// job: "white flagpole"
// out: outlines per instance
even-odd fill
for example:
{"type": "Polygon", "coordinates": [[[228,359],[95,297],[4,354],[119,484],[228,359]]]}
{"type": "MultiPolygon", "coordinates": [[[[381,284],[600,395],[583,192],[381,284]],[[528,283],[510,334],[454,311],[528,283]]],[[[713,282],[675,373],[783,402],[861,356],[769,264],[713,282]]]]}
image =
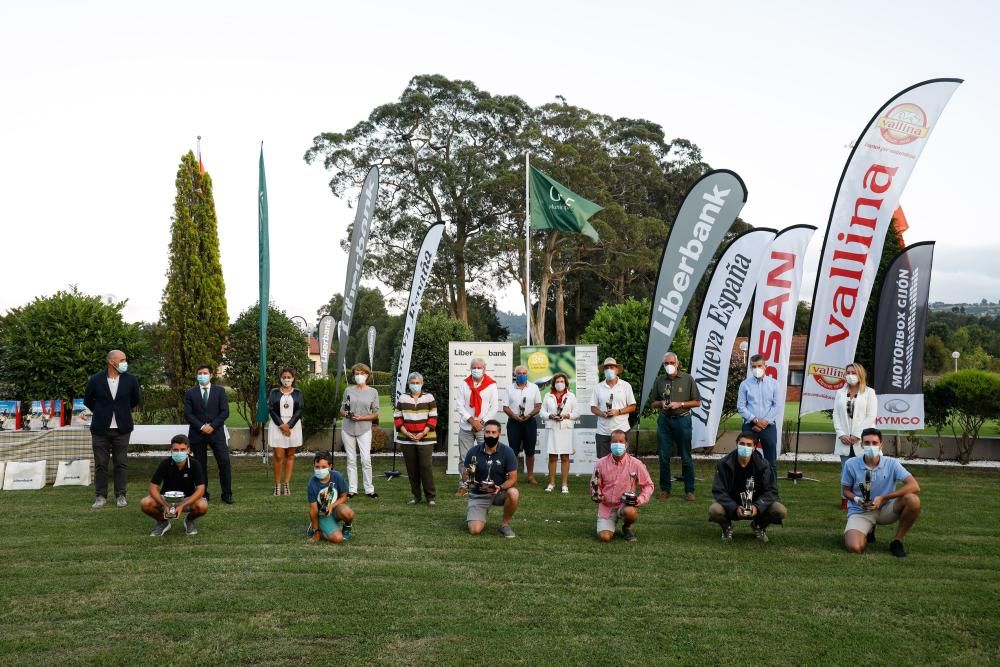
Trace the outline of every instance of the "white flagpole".
{"type": "Polygon", "coordinates": [[[531,341],[531,335],[530,328],[531,324],[530,281],[530,179],[529,154],[526,150],[525,159],[525,229],[526,241],[525,264],[525,294],[526,316],[526,345],[530,347],[531,341]]]}

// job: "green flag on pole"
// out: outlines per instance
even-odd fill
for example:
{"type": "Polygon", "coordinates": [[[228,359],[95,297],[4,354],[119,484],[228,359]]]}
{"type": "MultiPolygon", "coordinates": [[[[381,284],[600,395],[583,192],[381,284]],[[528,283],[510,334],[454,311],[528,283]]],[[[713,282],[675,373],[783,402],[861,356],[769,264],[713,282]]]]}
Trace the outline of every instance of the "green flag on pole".
{"type": "Polygon", "coordinates": [[[259,376],[258,401],[256,421],[263,424],[268,418],[267,395],[267,332],[269,305],[269,250],[268,209],[263,151],[261,146],[259,165],[258,215],[259,221],[259,376]]]}
{"type": "Polygon", "coordinates": [[[596,242],[600,240],[596,231],[589,223],[588,219],[604,208],[581,197],[536,168],[530,166],[530,216],[532,229],[550,229],[566,232],[584,234],[596,242]]]}

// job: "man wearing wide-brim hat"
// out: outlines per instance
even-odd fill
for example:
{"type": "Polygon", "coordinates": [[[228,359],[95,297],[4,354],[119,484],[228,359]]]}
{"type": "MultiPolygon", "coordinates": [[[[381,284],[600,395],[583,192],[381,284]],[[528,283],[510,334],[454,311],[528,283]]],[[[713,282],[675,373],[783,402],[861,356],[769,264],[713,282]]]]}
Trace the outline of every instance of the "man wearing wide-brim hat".
{"type": "Polygon", "coordinates": [[[591,403],[591,413],[597,416],[596,442],[598,459],[611,454],[611,435],[613,431],[620,430],[627,433],[630,429],[629,414],[635,412],[637,406],[632,387],[628,382],[620,378],[622,367],[613,357],[607,357],[601,365],[601,369],[604,379],[593,392],[591,403]]]}

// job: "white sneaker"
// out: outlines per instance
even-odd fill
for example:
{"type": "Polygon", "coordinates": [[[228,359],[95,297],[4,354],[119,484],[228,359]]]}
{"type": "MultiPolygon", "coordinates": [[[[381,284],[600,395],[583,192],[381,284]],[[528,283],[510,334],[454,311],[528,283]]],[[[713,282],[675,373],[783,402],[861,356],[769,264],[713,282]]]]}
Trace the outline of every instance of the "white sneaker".
{"type": "Polygon", "coordinates": [[[569,490],[568,486],[562,486],[561,491],[562,494],[569,494],[569,490]]]}
{"type": "Polygon", "coordinates": [[[127,507],[127,502],[126,497],[123,495],[117,497],[116,502],[116,507],[121,508],[127,507]]]}
{"type": "Polygon", "coordinates": [[[544,490],[544,491],[548,493],[553,491],[554,489],[554,485],[552,484],[548,484],[544,490]]]}
{"type": "Polygon", "coordinates": [[[107,502],[106,498],[101,496],[97,496],[94,502],[91,507],[93,509],[100,509],[104,507],[107,502]]]}

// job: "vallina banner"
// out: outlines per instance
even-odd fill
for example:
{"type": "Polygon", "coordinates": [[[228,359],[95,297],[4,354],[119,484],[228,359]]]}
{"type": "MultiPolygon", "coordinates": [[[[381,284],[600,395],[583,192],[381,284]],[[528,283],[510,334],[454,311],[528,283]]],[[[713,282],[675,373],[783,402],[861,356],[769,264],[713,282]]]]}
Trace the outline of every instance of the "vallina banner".
{"type": "Polygon", "coordinates": [[[875,333],[874,371],[871,383],[878,396],[877,428],[895,430],[918,430],[924,428],[923,366],[924,346],[934,246],[934,242],[922,242],[907,247],[892,262],[881,285],[875,333]]]}
{"type": "Polygon", "coordinates": [[[732,350],[741,324],[749,308],[767,251],[776,234],[774,229],[757,228],[743,233],[730,243],[713,270],[702,306],[693,346],[691,373],[698,387],[702,405],[692,410],[692,449],[715,446],[726,393],[732,350]]]}
{"type": "Polygon", "coordinates": [[[445,225],[440,223],[428,228],[420,247],[411,282],[411,288],[406,310],[395,386],[395,400],[407,391],[407,377],[410,372],[410,366],[414,333],[423,293],[429,281],[439,244],[443,234],[445,225]]]}
{"type": "MultiPolygon", "coordinates": [[[[789,374],[791,345],[797,307],[802,284],[805,254],[817,227],[809,225],[794,225],[779,232],[767,252],[756,286],[748,345],[747,358],[759,353],[763,357],[767,367],[766,373],[777,381],[779,389],[777,415],[784,415],[789,374]]],[[[777,452],[781,453],[783,424],[781,419],[776,424],[777,452]]]]}
{"type": "Polygon", "coordinates": [[[799,415],[832,408],[836,391],[844,385],[844,368],[853,360],[864,315],[869,301],[887,230],[912,170],[944,108],[961,81],[957,79],[934,79],[911,86],[893,97],[879,109],[856,142],[841,177],[834,200],[821,256],[812,305],[809,341],[799,415]]]}
{"type": "Polygon", "coordinates": [[[746,186],[735,172],[727,170],[714,170],[707,173],[692,185],[684,199],[666,241],[658,273],[651,311],[642,389],[638,402],[640,409],[644,406],[660,368],[663,355],[667,352],[693,295],[711,260],[747,200],[746,186]]]}
{"type": "Polygon", "coordinates": [[[338,331],[337,368],[337,387],[346,362],[345,355],[364,261],[379,189],[379,169],[374,165],[368,172],[362,188],[352,232],[342,310],[338,331]]]}

